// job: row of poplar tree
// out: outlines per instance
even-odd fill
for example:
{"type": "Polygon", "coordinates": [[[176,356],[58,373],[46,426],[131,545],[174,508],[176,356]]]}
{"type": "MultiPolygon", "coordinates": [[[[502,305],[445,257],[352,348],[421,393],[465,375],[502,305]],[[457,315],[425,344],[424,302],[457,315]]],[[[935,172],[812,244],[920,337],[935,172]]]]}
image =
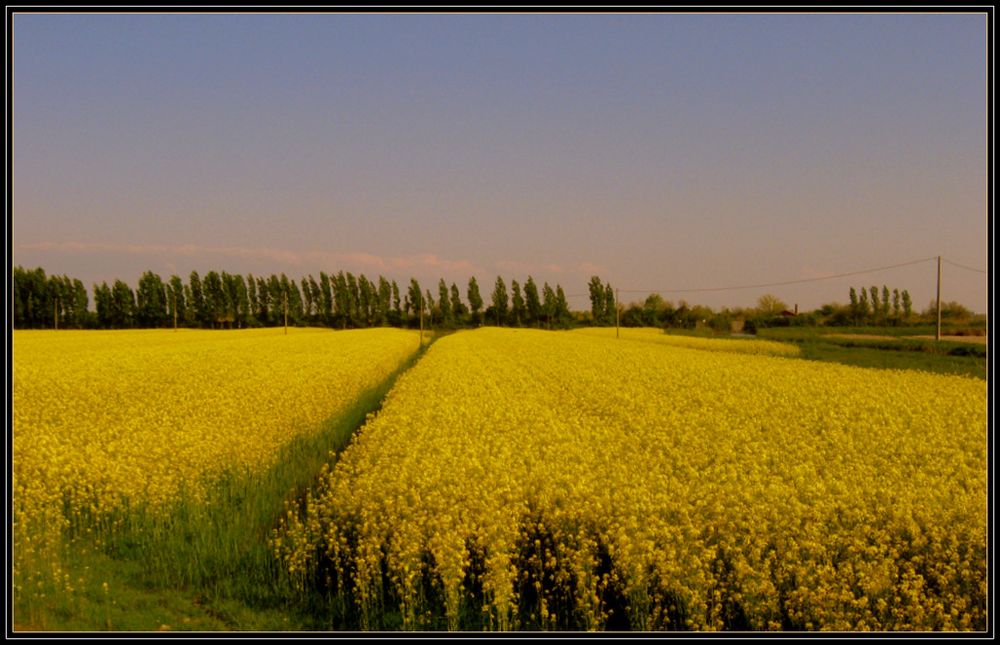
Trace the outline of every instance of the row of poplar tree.
{"type": "Polygon", "coordinates": [[[166,281],[150,270],[142,275],[135,290],[121,280],[93,286],[94,310],[89,310],[88,292],[81,281],[64,275],[46,275],[42,268],[27,270],[19,266],[13,272],[14,327],[19,328],[149,328],[178,326],[206,328],[240,328],[260,326],[313,325],[347,328],[382,326],[415,327],[420,325],[453,328],[485,324],[563,328],[570,326],[574,320],[560,284],[553,289],[546,281],[540,290],[530,275],[523,285],[511,279],[509,295],[503,278],[498,276],[488,302],[484,301],[475,277],[469,278],[463,302],[458,285],[439,280],[436,296],[412,278],[405,289],[380,275],[377,280],[341,271],[334,275],[321,272],[317,281],[311,274],[297,282],[284,274],[265,277],[209,271],[203,277],[193,270],[185,282],[175,274],[166,281]]]}
{"type": "Polygon", "coordinates": [[[909,292],[905,290],[893,289],[891,293],[887,286],[883,285],[881,291],[873,284],[867,291],[863,286],[857,292],[854,287],[850,288],[849,296],[850,300],[849,311],[855,325],[886,325],[895,324],[902,320],[910,320],[912,313],[912,301],[909,292]]]}

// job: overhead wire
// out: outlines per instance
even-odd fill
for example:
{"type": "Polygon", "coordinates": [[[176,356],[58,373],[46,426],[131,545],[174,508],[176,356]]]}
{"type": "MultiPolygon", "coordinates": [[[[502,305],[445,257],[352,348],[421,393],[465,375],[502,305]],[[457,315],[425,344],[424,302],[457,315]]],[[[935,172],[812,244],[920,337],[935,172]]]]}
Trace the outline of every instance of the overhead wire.
{"type": "Polygon", "coordinates": [[[875,268],[832,275],[777,282],[723,287],[654,290],[619,289],[620,293],[681,293],[736,290],[771,287],[820,281],[851,276],[878,272],[891,269],[918,264],[936,259],[937,256],[875,268]]]}

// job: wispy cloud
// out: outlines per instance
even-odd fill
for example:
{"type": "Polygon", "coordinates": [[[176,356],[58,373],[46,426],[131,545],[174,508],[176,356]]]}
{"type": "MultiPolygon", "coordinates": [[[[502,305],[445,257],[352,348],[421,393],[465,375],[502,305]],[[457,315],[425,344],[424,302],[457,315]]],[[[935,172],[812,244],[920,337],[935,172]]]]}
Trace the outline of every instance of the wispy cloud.
{"type": "Polygon", "coordinates": [[[542,274],[547,275],[564,273],[566,270],[562,265],[554,263],[537,263],[512,260],[503,260],[496,262],[496,267],[500,270],[514,273],[531,275],[534,274],[542,274]]]}
{"type": "Polygon", "coordinates": [[[469,260],[445,258],[433,253],[425,253],[406,256],[382,256],[364,252],[331,252],[315,250],[299,251],[265,247],[207,246],[192,244],[172,245],[124,244],[93,242],[65,241],[61,242],[42,242],[18,244],[15,248],[19,250],[74,254],[114,254],[137,255],[169,260],[176,266],[175,260],[183,258],[215,259],[230,258],[273,262],[278,265],[295,267],[300,270],[361,270],[387,272],[395,270],[420,272],[432,270],[448,274],[472,274],[480,269],[469,260]]]}

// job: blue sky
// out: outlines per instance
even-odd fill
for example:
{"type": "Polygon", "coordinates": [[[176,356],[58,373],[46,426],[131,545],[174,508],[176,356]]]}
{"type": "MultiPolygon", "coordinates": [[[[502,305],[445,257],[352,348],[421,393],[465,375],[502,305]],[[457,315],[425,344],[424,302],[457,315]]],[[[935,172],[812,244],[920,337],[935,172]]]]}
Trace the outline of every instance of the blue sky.
{"type": "MultiPolygon", "coordinates": [[[[302,275],[344,270],[426,282],[536,278],[584,295],[592,273],[624,289],[660,291],[786,281],[841,273],[939,255],[975,269],[988,265],[986,14],[744,14],[638,14],[634,15],[73,15],[14,15],[13,262],[79,277],[87,283],[120,277],[134,283],[146,268],[166,276],[207,270],[302,275]]],[[[689,302],[748,307],[765,291],[806,309],[847,298],[848,287],[875,284],[909,289],[919,309],[933,297],[934,265],[930,262],[877,274],[768,289],[683,294],[689,302]]],[[[986,275],[946,266],[943,296],[982,312],[987,306],[986,275]]]]}

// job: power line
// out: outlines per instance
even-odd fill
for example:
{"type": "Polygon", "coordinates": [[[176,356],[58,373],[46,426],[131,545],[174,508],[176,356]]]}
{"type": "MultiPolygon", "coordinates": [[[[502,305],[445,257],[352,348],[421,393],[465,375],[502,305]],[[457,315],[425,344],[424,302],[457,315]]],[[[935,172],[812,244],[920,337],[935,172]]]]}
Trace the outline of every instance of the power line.
{"type": "Polygon", "coordinates": [[[875,268],[827,276],[770,283],[761,284],[691,289],[645,290],[631,290],[621,289],[621,293],[680,293],[737,290],[781,286],[819,281],[864,274],[871,273],[918,264],[935,260],[937,256],[897,264],[875,268]]]}
{"type": "Polygon", "coordinates": [[[983,274],[987,274],[988,272],[983,270],[977,269],[959,264],[946,259],[942,258],[943,261],[948,264],[956,267],[983,274]]]}

